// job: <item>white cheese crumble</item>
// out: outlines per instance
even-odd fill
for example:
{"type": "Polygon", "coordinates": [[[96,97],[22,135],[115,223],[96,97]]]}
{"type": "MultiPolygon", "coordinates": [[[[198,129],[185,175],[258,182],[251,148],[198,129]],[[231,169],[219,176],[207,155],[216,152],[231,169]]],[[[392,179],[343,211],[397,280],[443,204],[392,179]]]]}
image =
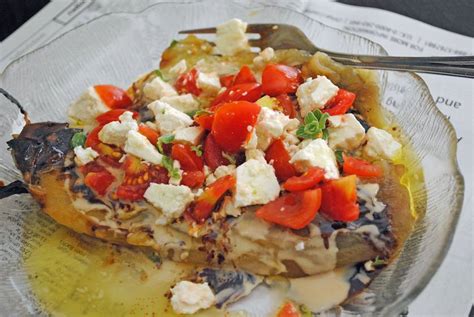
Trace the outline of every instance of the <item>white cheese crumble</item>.
{"type": "Polygon", "coordinates": [[[219,76],[215,72],[209,73],[200,72],[198,73],[197,84],[198,88],[200,88],[205,94],[209,95],[213,95],[217,94],[221,87],[219,76]]]}
{"type": "Polygon", "coordinates": [[[205,309],[210,307],[216,303],[216,297],[207,283],[195,283],[187,281],[179,281],[171,290],[172,295],[171,300],[171,304],[175,312],[179,314],[193,314],[201,309],[205,309]]]}
{"type": "Polygon", "coordinates": [[[240,207],[259,204],[264,204],[278,197],[280,191],[280,187],[273,168],[271,165],[257,160],[252,159],[237,167],[236,172],[236,183],[235,206],[240,207]]]}
{"type": "Polygon", "coordinates": [[[305,249],[305,245],[304,241],[299,241],[295,246],[295,250],[297,251],[301,251],[305,249]]]}
{"type": "Polygon", "coordinates": [[[247,24],[239,19],[234,18],[222,24],[217,26],[216,35],[216,39],[215,41],[217,52],[223,55],[234,55],[239,52],[249,49],[247,37],[245,33],[247,28],[247,24]]]}
{"type": "Polygon", "coordinates": [[[229,175],[235,175],[236,166],[232,164],[230,165],[222,165],[216,168],[216,169],[213,173],[209,173],[206,178],[206,185],[208,186],[220,178],[229,175]]]}
{"type": "Polygon", "coordinates": [[[304,83],[299,86],[296,93],[297,99],[300,106],[301,112],[301,116],[304,117],[310,112],[314,111],[316,109],[322,109],[330,99],[332,99],[338,92],[339,88],[335,85],[325,76],[317,76],[316,80],[310,78],[304,83]]]}
{"type": "Polygon", "coordinates": [[[181,60],[169,69],[169,74],[173,77],[175,78],[183,74],[187,71],[187,64],[185,59],[181,59],[181,60]]]}
{"type": "Polygon", "coordinates": [[[400,154],[402,146],[394,139],[392,135],[384,130],[372,127],[367,131],[367,142],[363,150],[365,155],[371,158],[375,159],[380,158],[388,160],[393,160],[400,154]]]}
{"type": "Polygon", "coordinates": [[[182,112],[191,112],[199,109],[199,102],[194,98],[192,94],[182,94],[184,95],[170,96],[166,96],[160,99],[160,101],[161,101],[168,104],[174,108],[182,112]]]}
{"type": "Polygon", "coordinates": [[[146,83],[143,88],[143,92],[146,98],[150,99],[151,100],[157,100],[163,97],[172,96],[178,95],[176,91],[173,87],[158,76],[154,78],[151,82],[146,83]]]}
{"type": "Polygon", "coordinates": [[[99,131],[98,136],[99,140],[104,143],[123,147],[127,139],[127,135],[129,131],[138,131],[138,126],[137,122],[133,118],[133,113],[129,111],[125,111],[119,118],[120,121],[114,121],[107,124],[99,131]]]}
{"type": "Polygon", "coordinates": [[[69,106],[68,110],[68,114],[71,124],[75,126],[88,127],[96,125],[95,118],[99,115],[104,113],[110,110],[110,108],[106,106],[97,93],[94,87],[89,87],[78,99],[69,106]]]}
{"type": "Polygon", "coordinates": [[[247,149],[245,152],[246,159],[247,161],[252,159],[260,161],[266,163],[265,154],[262,150],[256,149],[247,149]]]}
{"type": "Polygon", "coordinates": [[[151,144],[151,142],[144,136],[138,132],[132,130],[127,133],[127,139],[125,143],[124,150],[126,153],[131,154],[140,158],[153,164],[161,164],[163,156],[159,153],[155,146],[151,144]]]}
{"type": "Polygon", "coordinates": [[[263,68],[267,63],[271,61],[274,57],[275,56],[274,49],[270,47],[268,47],[258,53],[260,54],[254,58],[253,61],[254,65],[259,68],[263,68]]]}
{"type": "Polygon", "coordinates": [[[183,185],[161,184],[151,183],[144,195],[145,199],[162,212],[165,217],[170,220],[180,217],[185,210],[188,204],[194,200],[194,196],[190,188],[183,185]]]}
{"type": "Polygon", "coordinates": [[[304,172],[308,170],[309,167],[319,167],[325,170],[325,177],[328,179],[334,179],[339,177],[339,172],[335,155],[324,139],[316,139],[309,142],[302,142],[302,148],[293,155],[289,163],[295,163],[295,168],[300,172],[304,172]]]}
{"type": "Polygon", "coordinates": [[[346,114],[342,115],[330,116],[328,119],[328,129],[329,137],[328,141],[329,145],[332,149],[336,149],[351,150],[355,149],[361,145],[365,138],[365,129],[356,118],[353,114],[346,114]]]}
{"type": "Polygon", "coordinates": [[[85,148],[81,146],[76,146],[74,149],[75,156],[74,160],[75,162],[78,166],[82,166],[87,164],[95,160],[99,155],[96,151],[89,147],[85,148]]]}
{"type": "Polygon", "coordinates": [[[180,129],[176,131],[174,140],[180,142],[191,143],[189,144],[195,145],[200,144],[202,139],[204,135],[205,130],[202,128],[198,126],[190,126],[192,127],[188,127],[180,129]]]}
{"type": "Polygon", "coordinates": [[[189,116],[182,112],[174,108],[168,104],[161,101],[156,101],[149,104],[148,107],[155,115],[156,122],[159,128],[162,135],[165,135],[173,133],[177,130],[192,125],[193,121],[189,116]]]}

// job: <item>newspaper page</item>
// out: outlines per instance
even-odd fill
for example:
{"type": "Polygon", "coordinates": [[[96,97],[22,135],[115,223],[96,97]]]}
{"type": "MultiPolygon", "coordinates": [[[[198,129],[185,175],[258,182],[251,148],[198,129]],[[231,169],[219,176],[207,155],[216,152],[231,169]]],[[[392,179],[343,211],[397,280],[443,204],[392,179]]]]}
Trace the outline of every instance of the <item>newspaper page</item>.
{"type": "MultiPolygon", "coordinates": [[[[473,207],[472,194],[473,172],[472,166],[473,154],[473,134],[474,119],[472,107],[473,101],[474,81],[469,79],[422,74],[440,110],[449,118],[456,129],[459,140],[458,145],[458,159],[466,184],[464,207],[451,248],[441,267],[425,290],[409,307],[409,316],[440,315],[467,316],[473,302],[472,281],[466,280],[472,273],[472,251],[467,249],[474,247],[472,240],[472,217],[469,212],[473,207]]],[[[391,55],[418,56],[457,55],[474,55],[474,42],[472,38],[453,33],[383,10],[350,6],[328,1],[306,1],[302,0],[282,1],[262,1],[258,2],[285,6],[304,13],[317,20],[334,27],[366,37],[381,44],[391,55]]],[[[36,15],[0,44],[0,72],[16,58],[47,43],[63,33],[104,13],[126,11],[139,11],[154,3],[161,2],[154,0],[129,1],[93,0],[52,1],[36,15]]],[[[37,215],[34,220],[24,212],[15,214],[0,214],[1,219],[9,222],[11,230],[0,233],[0,259],[5,261],[23,256],[27,259],[33,257],[38,246],[53,235],[61,235],[65,241],[55,246],[59,250],[69,250],[75,253],[75,261],[69,268],[68,274],[80,276],[81,265],[91,260],[84,257],[85,252],[91,245],[75,245],[75,240],[46,218],[37,215]],[[18,236],[19,230],[15,230],[21,223],[32,228],[29,234],[34,235],[34,239],[18,236]],[[15,248],[7,248],[1,241],[16,241],[15,248]],[[41,227],[33,226],[34,223],[43,223],[41,227]]],[[[4,274],[11,274],[15,280],[26,279],[13,267],[1,267],[0,272],[4,274]]],[[[18,293],[25,297],[23,303],[34,303],[34,295],[26,290],[26,283],[23,289],[17,289],[18,293]]],[[[13,210],[25,210],[25,202],[19,199],[11,201],[13,210]]],[[[47,281],[47,275],[56,273],[46,271],[43,276],[38,276],[39,280],[47,281]]],[[[70,290],[63,293],[82,296],[79,290],[70,290]]],[[[15,296],[12,295],[12,307],[15,307],[15,296]]],[[[36,313],[31,305],[29,313],[36,313]]],[[[22,288],[21,283],[17,283],[15,287],[22,288]]]]}

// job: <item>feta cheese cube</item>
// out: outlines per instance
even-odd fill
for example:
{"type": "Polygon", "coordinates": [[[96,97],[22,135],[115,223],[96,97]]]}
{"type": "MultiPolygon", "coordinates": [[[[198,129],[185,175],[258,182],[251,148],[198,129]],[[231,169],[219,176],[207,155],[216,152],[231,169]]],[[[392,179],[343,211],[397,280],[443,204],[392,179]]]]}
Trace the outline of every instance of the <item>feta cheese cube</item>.
{"type": "Polygon", "coordinates": [[[245,152],[246,160],[250,160],[252,159],[260,161],[266,163],[265,154],[262,150],[256,149],[247,149],[245,152]]]}
{"type": "Polygon", "coordinates": [[[332,99],[338,92],[339,88],[335,85],[325,76],[317,76],[317,79],[309,79],[304,83],[299,86],[296,93],[297,99],[300,106],[301,112],[301,116],[304,117],[310,112],[314,111],[316,109],[322,109],[330,99],[332,99]]]}
{"type": "Polygon", "coordinates": [[[194,200],[194,195],[189,187],[181,185],[161,184],[151,183],[144,195],[145,199],[155,207],[160,210],[165,217],[170,220],[180,217],[185,210],[188,204],[194,200]]]}
{"type": "Polygon", "coordinates": [[[247,37],[245,33],[247,28],[247,24],[239,19],[234,18],[222,24],[217,26],[216,35],[216,39],[215,41],[217,52],[223,55],[234,55],[242,51],[249,49],[247,37]]]}
{"type": "Polygon", "coordinates": [[[186,60],[182,59],[172,67],[169,70],[169,74],[173,77],[175,78],[183,74],[187,71],[187,65],[186,60]]]}
{"type": "Polygon", "coordinates": [[[300,172],[305,172],[310,167],[319,167],[325,170],[325,177],[328,179],[334,179],[339,177],[339,172],[335,155],[324,139],[315,139],[307,143],[302,141],[302,148],[293,155],[289,163],[295,163],[295,168],[300,172]]]}
{"type": "Polygon", "coordinates": [[[82,166],[87,164],[95,160],[99,155],[96,151],[89,147],[85,148],[81,146],[76,146],[74,149],[75,156],[74,160],[77,165],[78,166],[82,166]]]}
{"type": "Polygon", "coordinates": [[[157,76],[152,81],[145,84],[143,88],[143,92],[145,97],[151,100],[157,100],[163,97],[172,96],[178,95],[176,91],[171,85],[164,81],[161,77],[157,76]]]}
{"type": "Polygon", "coordinates": [[[401,152],[402,147],[400,143],[395,140],[392,135],[384,130],[372,127],[367,131],[367,142],[363,150],[365,155],[371,158],[380,158],[388,160],[394,160],[401,152]]]}
{"type": "Polygon", "coordinates": [[[195,283],[187,281],[179,281],[171,290],[171,304],[175,312],[179,314],[193,314],[201,309],[205,309],[210,307],[216,303],[216,297],[207,283],[195,283]]]}
{"type": "Polygon", "coordinates": [[[216,168],[217,169],[213,172],[215,173],[210,173],[206,178],[206,185],[208,186],[220,178],[229,175],[235,175],[236,167],[236,166],[232,164],[230,165],[222,165],[216,168]]]}
{"type": "Polygon", "coordinates": [[[138,126],[137,122],[133,118],[133,113],[129,111],[125,111],[119,118],[120,121],[114,121],[107,124],[99,131],[98,136],[100,141],[107,144],[115,145],[121,147],[126,143],[127,137],[129,131],[138,131],[138,126]]]}
{"type": "Polygon", "coordinates": [[[271,165],[257,160],[252,159],[237,167],[236,172],[236,183],[235,206],[240,207],[259,204],[264,204],[273,200],[279,196],[280,191],[280,187],[273,168],[271,165]]]}
{"type": "Polygon", "coordinates": [[[365,129],[359,122],[353,114],[346,114],[342,115],[330,116],[328,119],[328,129],[329,137],[328,141],[329,145],[332,149],[336,149],[351,150],[355,149],[361,145],[365,138],[365,129]]]}
{"type": "Polygon", "coordinates": [[[275,56],[274,49],[270,47],[267,47],[259,53],[259,55],[254,58],[253,61],[254,65],[259,68],[263,68],[267,63],[271,61],[274,57],[275,56]]]}
{"type": "Polygon", "coordinates": [[[199,102],[191,95],[193,94],[182,94],[184,95],[170,96],[164,97],[159,100],[168,104],[174,108],[182,112],[191,112],[199,109],[199,102]]]}
{"type": "Polygon", "coordinates": [[[174,140],[180,142],[185,142],[194,145],[200,144],[201,141],[204,135],[205,130],[202,128],[198,126],[193,126],[191,127],[183,128],[176,131],[174,140]]]}
{"type": "Polygon", "coordinates": [[[197,81],[197,85],[205,94],[210,95],[214,95],[218,93],[221,88],[220,79],[216,72],[210,73],[199,72],[198,75],[197,81]]]}
{"type": "Polygon", "coordinates": [[[159,128],[162,135],[165,135],[173,133],[177,130],[192,125],[193,121],[189,116],[166,103],[161,101],[156,101],[149,104],[148,107],[155,115],[156,122],[159,128]]]}
{"type": "Polygon", "coordinates": [[[138,132],[132,130],[127,133],[127,139],[124,147],[124,151],[129,154],[131,154],[140,158],[153,164],[161,164],[163,156],[159,153],[155,146],[151,144],[149,140],[144,136],[138,132]]]}
{"type": "Polygon", "coordinates": [[[68,110],[68,114],[70,123],[74,126],[84,127],[88,127],[93,126],[97,124],[95,120],[97,116],[106,112],[110,110],[101,99],[97,93],[94,87],[89,87],[79,98],[69,106],[68,110]]]}

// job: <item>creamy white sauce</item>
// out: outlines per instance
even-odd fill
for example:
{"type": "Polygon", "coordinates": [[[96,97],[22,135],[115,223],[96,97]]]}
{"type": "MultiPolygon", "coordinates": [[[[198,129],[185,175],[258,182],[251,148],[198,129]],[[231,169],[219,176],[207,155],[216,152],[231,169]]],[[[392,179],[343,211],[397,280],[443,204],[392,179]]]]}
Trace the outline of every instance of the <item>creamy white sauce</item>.
{"type": "Polygon", "coordinates": [[[290,279],[290,287],[288,291],[288,298],[300,304],[304,304],[308,308],[314,313],[322,312],[342,303],[347,298],[350,288],[349,278],[355,273],[353,268],[348,269],[344,268],[341,268],[336,270],[329,272],[312,276],[294,279],[290,279]]]}

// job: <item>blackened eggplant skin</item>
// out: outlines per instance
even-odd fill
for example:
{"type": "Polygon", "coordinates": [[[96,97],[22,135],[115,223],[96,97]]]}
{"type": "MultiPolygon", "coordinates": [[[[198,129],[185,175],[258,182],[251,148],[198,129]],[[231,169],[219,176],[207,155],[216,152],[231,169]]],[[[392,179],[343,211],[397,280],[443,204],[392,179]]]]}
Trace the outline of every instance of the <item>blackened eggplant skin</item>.
{"type": "Polygon", "coordinates": [[[80,130],[68,128],[68,123],[42,122],[26,125],[18,136],[7,142],[12,151],[12,155],[16,166],[22,173],[25,181],[30,184],[37,184],[39,180],[39,173],[56,168],[61,168],[64,164],[64,160],[68,151],[70,150],[70,142],[73,135],[80,130]]]}

